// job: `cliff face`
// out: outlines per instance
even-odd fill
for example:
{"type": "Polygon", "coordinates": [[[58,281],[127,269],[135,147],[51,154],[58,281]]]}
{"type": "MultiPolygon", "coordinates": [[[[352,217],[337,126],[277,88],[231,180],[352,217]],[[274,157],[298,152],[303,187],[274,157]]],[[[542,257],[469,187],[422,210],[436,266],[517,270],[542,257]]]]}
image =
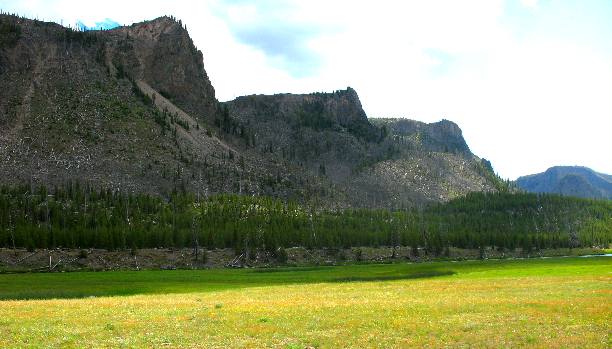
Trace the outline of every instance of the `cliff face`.
{"type": "Polygon", "coordinates": [[[143,80],[166,97],[170,99],[184,110],[194,116],[212,120],[216,112],[216,104],[215,92],[204,69],[202,52],[196,49],[186,29],[182,27],[180,23],[168,17],[162,17],[152,21],[134,24],[130,26],[117,28],[104,33],[109,39],[106,44],[106,55],[116,68],[123,69],[127,75],[134,79],[143,80]]]}
{"type": "Polygon", "coordinates": [[[361,138],[368,140],[375,140],[380,136],[377,129],[369,122],[363,109],[356,91],[349,87],[345,90],[341,90],[330,93],[316,93],[300,95],[292,94],[262,95],[255,95],[240,97],[226,104],[232,112],[233,116],[246,122],[282,121],[293,127],[307,127],[317,130],[331,129],[336,130],[345,130],[361,138]]]}
{"type": "Polygon", "coordinates": [[[448,121],[426,124],[410,120],[369,120],[363,110],[356,91],[350,88],[332,93],[261,95],[240,97],[231,102],[219,103],[204,68],[202,53],[195,48],[187,32],[177,20],[167,17],[106,31],[77,32],[54,24],[0,15],[0,179],[0,183],[42,182],[52,185],[75,179],[90,185],[164,194],[180,188],[209,194],[227,192],[255,195],[268,195],[338,207],[402,207],[449,199],[470,191],[494,190],[496,183],[492,175],[469,150],[457,125],[448,121]]]}
{"type": "Polygon", "coordinates": [[[453,122],[445,120],[429,124],[417,121],[405,119],[382,119],[377,122],[382,125],[386,125],[393,135],[402,139],[407,142],[411,143],[411,146],[434,152],[446,152],[466,154],[472,154],[463,137],[461,129],[453,122]]]}

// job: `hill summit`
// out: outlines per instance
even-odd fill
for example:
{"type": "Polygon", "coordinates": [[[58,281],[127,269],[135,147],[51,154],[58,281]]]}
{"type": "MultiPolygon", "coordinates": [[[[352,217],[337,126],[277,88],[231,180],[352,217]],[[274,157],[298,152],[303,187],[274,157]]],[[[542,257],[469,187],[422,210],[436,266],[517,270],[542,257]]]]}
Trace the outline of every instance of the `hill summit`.
{"type": "Polygon", "coordinates": [[[599,199],[612,199],[612,176],[596,172],[589,168],[577,166],[556,166],[548,169],[542,173],[521,177],[517,179],[516,183],[522,189],[531,192],[554,193],[570,196],[599,199]]]}

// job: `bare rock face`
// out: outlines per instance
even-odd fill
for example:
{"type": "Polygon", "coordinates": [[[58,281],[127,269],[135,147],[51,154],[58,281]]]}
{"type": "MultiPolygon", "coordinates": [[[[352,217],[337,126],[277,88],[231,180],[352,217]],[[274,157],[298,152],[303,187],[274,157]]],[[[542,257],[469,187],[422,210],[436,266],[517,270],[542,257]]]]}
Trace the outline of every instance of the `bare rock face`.
{"type": "Polygon", "coordinates": [[[362,138],[369,141],[373,141],[380,137],[379,130],[369,122],[365,112],[362,108],[357,92],[349,87],[345,90],[340,90],[330,93],[293,94],[255,95],[241,97],[226,103],[234,116],[246,122],[258,121],[283,121],[293,127],[305,127],[317,130],[343,130],[353,134],[358,138],[362,138]]]}
{"type": "Polygon", "coordinates": [[[406,119],[382,119],[380,122],[384,123],[391,131],[394,134],[399,137],[405,137],[412,140],[415,147],[421,147],[430,151],[439,152],[448,152],[470,154],[470,150],[463,137],[461,129],[453,122],[445,119],[435,123],[428,124],[418,121],[406,119]]]}
{"type": "Polygon", "coordinates": [[[212,120],[216,112],[216,101],[214,88],[211,84],[204,68],[202,52],[196,49],[186,29],[182,27],[181,23],[168,17],[161,17],[154,20],[114,29],[105,33],[110,39],[107,44],[107,52],[115,66],[124,69],[127,74],[134,79],[143,80],[187,112],[201,118],[212,120]]]}

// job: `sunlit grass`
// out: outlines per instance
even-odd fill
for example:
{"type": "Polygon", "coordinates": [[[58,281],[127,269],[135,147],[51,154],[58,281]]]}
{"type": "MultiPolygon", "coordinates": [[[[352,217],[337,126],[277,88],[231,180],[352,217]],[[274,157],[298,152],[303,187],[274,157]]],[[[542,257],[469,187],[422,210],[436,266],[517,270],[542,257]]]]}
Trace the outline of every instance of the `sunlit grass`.
{"type": "Polygon", "coordinates": [[[291,348],[318,347],[521,347],[610,347],[610,315],[612,311],[612,258],[564,258],[536,260],[374,265],[293,269],[284,269],[280,272],[263,272],[256,270],[172,271],[0,275],[0,297],[19,298],[79,297],[89,294],[106,294],[114,297],[0,301],[0,347],[224,347],[272,347],[291,348]]]}

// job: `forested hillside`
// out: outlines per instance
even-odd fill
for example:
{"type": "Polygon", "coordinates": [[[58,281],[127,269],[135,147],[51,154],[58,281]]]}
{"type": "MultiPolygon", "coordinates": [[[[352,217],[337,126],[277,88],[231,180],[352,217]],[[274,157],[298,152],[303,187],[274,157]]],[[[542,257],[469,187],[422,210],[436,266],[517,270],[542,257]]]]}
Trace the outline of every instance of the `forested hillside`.
{"type": "Polygon", "coordinates": [[[283,202],[274,198],[231,195],[204,196],[196,194],[175,192],[167,202],[155,196],[143,194],[132,195],[110,190],[96,190],[73,183],[63,188],[2,187],[0,191],[0,247],[48,248],[53,247],[123,249],[127,248],[178,247],[234,248],[238,253],[251,249],[277,251],[279,247],[336,248],[358,246],[403,246],[420,247],[433,254],[443,254],[447,247],[472,248],[493,247],[501,249],[521,248],[530,251],[535,249],[588,246],[607,246],[612,240],[612,202],[570,198],[549,194],[477,193],[420,210],[412,209],[397,211],[363,209],[330,211],[283,202]]]}

